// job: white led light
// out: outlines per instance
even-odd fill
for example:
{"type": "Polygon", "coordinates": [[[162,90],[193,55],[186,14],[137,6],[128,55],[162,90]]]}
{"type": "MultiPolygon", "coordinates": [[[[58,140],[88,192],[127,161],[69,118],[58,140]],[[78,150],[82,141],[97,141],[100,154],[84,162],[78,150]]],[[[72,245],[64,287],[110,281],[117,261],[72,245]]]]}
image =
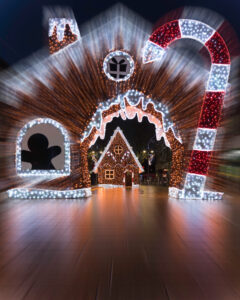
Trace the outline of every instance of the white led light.
{"type": "MultiPolygon", "coordinates": [[[[103,69],[105,73],[109,79],[117,82],[124,81],[128,80],[132,74],[134,70],[134,62],[132,58],[128,53],[121,51],[116,51],[109,53],[105,58],[103,64],[103,69]],[[117,57],[124,59],[128,62],[129,66],[127,64],[127,68],[126,72],[121,71],[120,69],[116,69],[116,71],[113,71],[111,72],[108,67],[109,64],[112,59],[119,58],[117,57]],[[120,78],[119,75],[125,76],[121,78],[120,78]],[[113,72],[116,76],[116,79],[113,75],[113,72]]],[[[116,63],[116,68],[120,68],[119,63],[120,62],[116,63]]]]}
{"type": "Polygon", "coordinates": [[[186,19],[180,19],[179,22],[180,29],[182,38],[189,38],[194,39],[202,43],[203,44],[205,44],[215,32],[215,30],[209,26],[201,22],[196,20],[186,19]]]}
{"type": "MultiPolygon", "coordinates": [[[[124,185],[120,185],[108,184],[98,184],[98,187],[109,188],[109,189],[112,188],[119,188],[124,187],[124,185]]],[[[132,184],[132,188],[139,188],[139,184],[132,184]]]]}
{"type": "Polygon", "coordinates": [[[216,134],[216,129],[210,129],[202,128],[198,128],[197,130],[197,134],[195,140],[194,147],[193,145],[193,150],[209,151],[213,150],[216,134]]]}
{"type": "Polygon", "coordinates": [[[203,195],[203,191],[206,179],[206,176],[195,174],[189,173],[188,172],[185,180],[184,189],[183,194],[184,192],[184,198],[189,199],[202,199],[203,195]]]}
{"type": "Polygon", "coordinates": [[[148,40],[145,45],[143,49],[143,53],[142,57],[143,61],[143,64],[149,63],[157,60],[161,60],[165,52],[165,51],[163,48],[156,44],[148,40]]]}
{"type": "Polygon", "coordinates": [[[145,112],[148,104],[152,104],[157,112],[160,112],[162,115],[162,123],[164,132],[167,132],[171,128],[176,138],[181,142],[181,140],[179,136],[174,133],[176,133],[176,129],[173,125],[169,112],[168,108],[159,101],[145,96],[144,94],[136,90],[128,90],[127,92],[119,95],[113,99],[109,99],[103,103],[99,104],[99,105],[91,120],[86,129],[81,140],[84,141],[84,139],[88,137],[94,127],[98,130],[100,128],[103,120],[102,115],[104,111],[108,110],[111,106],[115,105],[120,104],[122,110],[126,110],[126,107],[124,99],[126,99],[128,103],[132,106],[137,106],[142,100],[142,107],[145,112]]]}
{"type": "Polygon", "coordinates": [[[169,187],[169,197],[172,198],[180,198],[178,199],[182,198],[183,195],[183,191],[175,187],[169,187]]]}
{"type": "Polygon", "coordinates": [[[77,23],[76,24],[76,20],[67,18],[50,18],[49,21],[49,32],[48,34],[50,38],[53,34],[55,28],[56,26],[57,31],[57,35],[58,41],[62,41],[64,37],[64,33],[66,25],[68,24],[73,34],[77,35],[78,39],[80,36],[80,35],[77,23]]]}
{"type": "Polygon", "coordinates": [[[66,176],[70,175],[70,143],[69,138],[67,132],[63,126],[59,123],[51,119],[47,118],[40,118],[31,121],[24,126],[20,131],[17,138],[16,151],[16,170],[18,175],[21,176],[36,176],[57,177],[66,176]],[[64,157],[65,160],[64,165],[64,169],[58,170],[23,170],[22,167],[22,160],[21,156],[22,144],[23,139],[28,130],[34,126],[38,125],[41,124],[50,124],[55,127],[60,131],[64,138],[64,148],[65,152],[64,157]]]}
{"type": "Polygon", "coordinates": [[[210,73],[209,79],[207,85],[207,91],[225,91],[228,83],[228,79],[230,70],[230,65],[216,64],[212,64],[211,68],[210,73]]]}
{"type": "Polygon", "coordinates": [[[91,188],[87,188],[71,190],[56,190],[38,189],[18,188],[14,189],[12,189],[7,191],[8,195],[9,198],[20,199],[67,199],[80,198],[87,197],[91,196],[91,188]]]}
{"type": "Polygon", "coordinates": [[[209,191],[204,191],[203,196],[203,200],[222,200],[223,198],[224,193],[209,191]]]}

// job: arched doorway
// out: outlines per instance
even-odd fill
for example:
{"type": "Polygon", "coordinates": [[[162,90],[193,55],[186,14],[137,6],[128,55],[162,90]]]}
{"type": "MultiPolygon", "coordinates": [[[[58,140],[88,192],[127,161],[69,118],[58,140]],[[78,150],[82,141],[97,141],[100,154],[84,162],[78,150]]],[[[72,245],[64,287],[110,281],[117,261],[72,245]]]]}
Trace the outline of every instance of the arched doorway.
{"type": "MultiPolygon", "coordinates": [[[[106,124],[111,122],[114,117],[122,117],[123,120],[135,118],[137,115],[138,123],[142,121],[143,117],[147,117],[149,122],[155,125],[155,130],[156,140],[164,139],[166,145],[171,148],[172,154],[172,164],[170,174],[170,187],[178,188],[182,188],[184,183],[184,146],[176,128],[171,119],[167,107],[159,102],[159,100],[152,99],[137,91],[130,90],[125,93],[120,95],[116,98],[110,100],[108,105],[100,103],[98,108],[91,121],[87,127],[82,137],[81,152],[84,157],[82,159],[87,156],[88,149],[95,143],[98,137],[103,139],[105,135],[106,124]]],[[[88,180],[88,165],[84,165],[84,172],[86,175],[85,179],[88,180]]]]}

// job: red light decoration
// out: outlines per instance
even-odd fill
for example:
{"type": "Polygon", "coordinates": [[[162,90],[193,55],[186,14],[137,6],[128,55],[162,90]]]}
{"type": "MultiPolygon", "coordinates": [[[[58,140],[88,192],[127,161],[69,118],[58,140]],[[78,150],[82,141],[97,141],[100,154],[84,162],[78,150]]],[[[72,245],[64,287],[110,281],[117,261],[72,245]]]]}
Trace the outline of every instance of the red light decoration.
{"type": "Polygon", "coordinates": [[[202,108],[198,127],[216,129],[218,126],[219,121],[221,114],[222,105],[224,96],[224,92],[206,92],[204,102],[202,108]]]}
{"type": "Polygon", "coordinates": [[[211,151],[203,151],[193,150],[191,156],[191,158],[188,171],[191,173],[199,174],[202,175],[206,175],[208,170],[209,163],[211,156],[211,151]]]}
{"type": "Polygon", "coordinates": [[[157,44],[163,48],[165,48],[172,42],[177,39],[181,38],[181,35],[178,21],[172,21],[160,27],[156,30],[154,32],[151,36],[150,39],[150,41],[157,44]]]}
{"type": "Polygon", "coordinates": [[[223,39],[218,32],[214,32],[216,33],[207,41],[205,45],[208,49],[210,53],[212,61],[212,63],[223,64],[230,64],[230,55],[226,45],[223,39]]]}

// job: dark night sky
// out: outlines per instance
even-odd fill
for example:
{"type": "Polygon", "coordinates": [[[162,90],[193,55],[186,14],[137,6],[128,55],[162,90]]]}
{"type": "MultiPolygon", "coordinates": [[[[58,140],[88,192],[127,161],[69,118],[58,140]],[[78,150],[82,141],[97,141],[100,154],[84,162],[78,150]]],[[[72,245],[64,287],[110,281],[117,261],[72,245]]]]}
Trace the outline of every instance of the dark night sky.
{"type": "MultiPolygon", "coordinates": [[[[89,20],[93,17],[102,12],[119,1],[103,0],[15,0],[0,0],[0,58],[12,64],[27,56],[41,48],[44,44],[44,34],[48,34],[43,30],[42,23],[42,7],[46,5],[66,5],[72,7],[79,25],[89,20]]],[[[239,17],[240,5],[240,0],[151,0],[143,1],[137,0],[130,1],[121,1],[124,4],[151,22],[154,23],[166,13],[172,10],[186,5],[206,7],[211,9],[223,15],[231,24],[238,33],[240,33],[240,21],[239,17]]]]}

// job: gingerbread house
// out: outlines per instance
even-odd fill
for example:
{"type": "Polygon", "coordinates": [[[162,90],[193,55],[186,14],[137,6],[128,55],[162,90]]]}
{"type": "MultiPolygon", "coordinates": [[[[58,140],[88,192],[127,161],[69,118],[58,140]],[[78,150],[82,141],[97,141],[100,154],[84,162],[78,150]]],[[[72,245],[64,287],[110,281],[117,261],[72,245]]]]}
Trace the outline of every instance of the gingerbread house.
{"type": "MultiPolygon", "coordinates": [[[[1,120],[0,167],[0,191],[7,191],[10,198],[24,199],[53,198],[78,198],[91,196],[91,184],[87,158],[88,150],[99,138],[105,138],[106,125],[116,117],[121,116],[123,120],[137,118],[140,123],[145,116],[155,127],[156,140],[163,138],[172,151],[172,161],[170,174],[169,193],[170,197],[193,199],[221,199],[223,195],[219,182],[217,166],[217,154],[218,148],[214,147],[217,137],[217,129],[220,123],[224,97],[227,91],[230,68],[230,55],[228,48],[215,23],[209,17],[207,25],[199,16],[195,21],[194,9],[180,11],[172,18],[169,14],[163,22],[156,27],[121,5],[117,5],[102,15],[79,28],[73,14],[64,9],[46,10],[44,19],[48,27],[49,53],[43,50],[36,55],[0,75],[0,114],[1,120]],[[197,52],[197,61],[189,63],[189,57],[177,48],[175,44],[197,52]],[[198,48],[190,49],[193,45],[186,40],[193,40],[198,44],[198,48]],[[209,53],[207,66],[203,67],[205,60],[204,52],[209,53]]],[[[129,158],[135,167],[133,182],[137,183],[140,166],[129,146],[129,158]]],[[[116,162],[115,172],[117,177],[113,179],[108,178],[107,182],[123,184],[124,172],[118,177],[119,166],[116,162]]],[[[102,174],[99,170],[99,183],[105,182],[102,174]]],[[[117,160],[121,155],[110,151],[117,160]]],[[[111,161],[110,157],[103,157],[102,161],[111,161]]]]}
{"type": "Polygon", "coordinates": [[[98,183],[105,185],[121,185],[130,186],[139,184],[139,173],[143,172],[144,170],[135,154],[134,153],[132,148],[129,144],[121,129],[118,127],[115,131],[104,151],[95,166],[93,172],[98,174],[98,183]]]}

